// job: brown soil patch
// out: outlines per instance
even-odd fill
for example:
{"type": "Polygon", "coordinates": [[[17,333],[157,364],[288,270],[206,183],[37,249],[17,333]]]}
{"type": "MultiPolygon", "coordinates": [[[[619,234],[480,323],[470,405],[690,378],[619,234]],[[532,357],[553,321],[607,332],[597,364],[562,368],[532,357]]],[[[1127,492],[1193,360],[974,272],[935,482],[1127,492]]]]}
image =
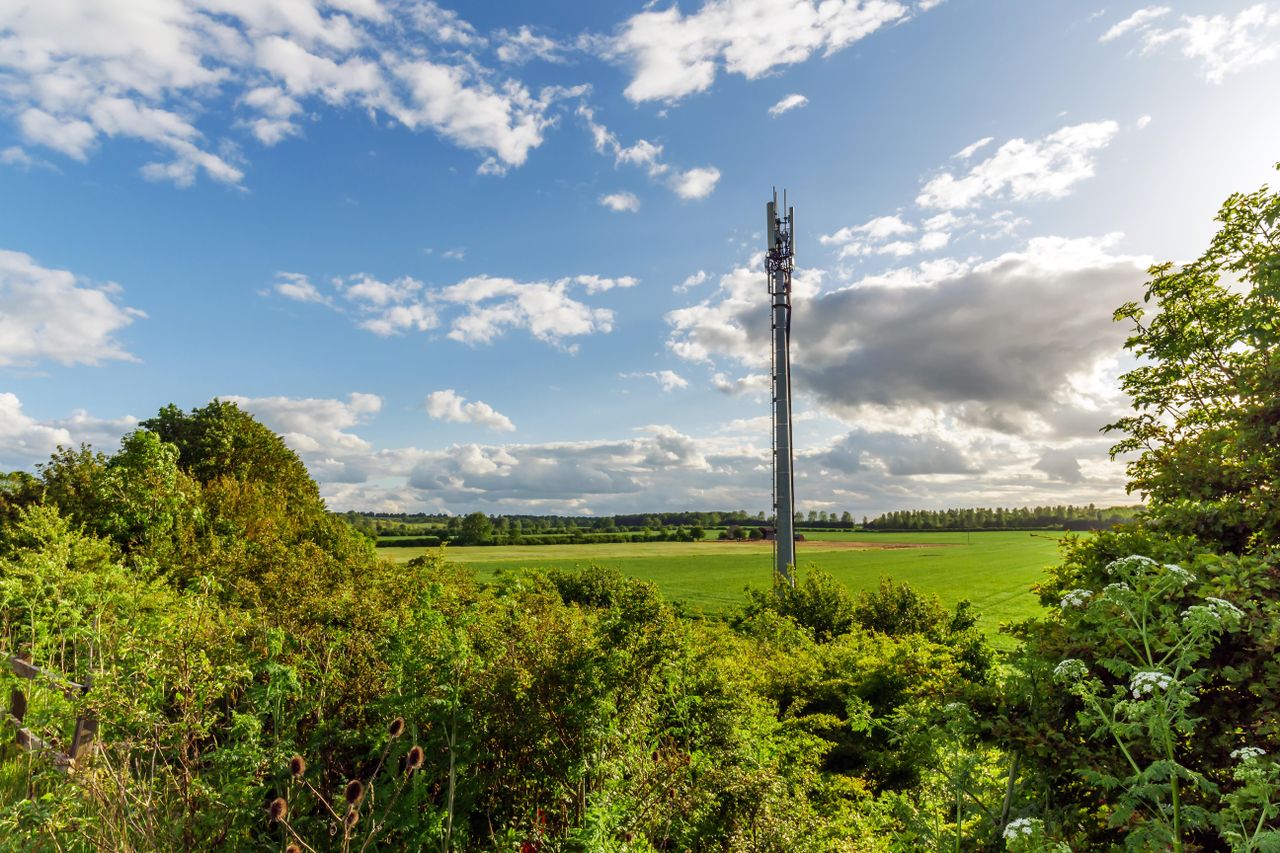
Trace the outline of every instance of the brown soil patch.
{"type": "MultiPolygon", "coordinates": [[[[797,551],[810,550],[886,550],[932,548],[958,547],[958,543],[907,543],[887,542],[883,543],[825,540],[805,540],[796,543],[797,551]]],[[[711,540],[717,542],[735,542],[765,546],[770,546],[774,543],[770,540],[759,539],[755,540],[711,540]]]]}

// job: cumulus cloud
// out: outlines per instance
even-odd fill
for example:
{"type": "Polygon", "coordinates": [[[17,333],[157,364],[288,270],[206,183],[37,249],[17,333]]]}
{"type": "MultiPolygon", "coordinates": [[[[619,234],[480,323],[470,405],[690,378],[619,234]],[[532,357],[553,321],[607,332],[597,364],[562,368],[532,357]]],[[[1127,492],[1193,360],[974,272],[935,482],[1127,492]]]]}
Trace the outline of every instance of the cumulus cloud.
{"type": "Polygon", "coordinates": [[[796,93],[785,96],[768,109],[768,111],[771,117],[775,118],[791,110],[806,106],[809,102],[807,97],[801,94],[796,93]]]}
{"type": "Polygon", "coordinates": [[[917,226],[904,220],[898,215],[876,217],[861,225],[844,227],[831,234],[819,236],[820,244],[838,247],[839,258],[875,255],[886,255],[896,257],[904,257],[923,252],[933,252],[947,246],[951,235],[949,229],[960,222],[954,216],[947,218],[941,215],[929,218],[924,224],[925,232],[917,239],[902,239],[915,234],[919,230],[917,226]]]}
{"type": "Polygon", "coordinates": [[[1148,7],[1140,10],[1112,27],[1099,39],[1104,43],[1131,34],[1138,39],[1144,55],[1169,47],[1179,50],[1184,57],[1199,62],[1206,80],[1213,83],[1221,83],[1227,76],[1275,60],[1280,54],[1280,11],[1274,10],[1266,3],[1260,3],[1241,10],[1234,15],[1184,15],[1177,26],[1163,26],[1158,24],[1170,10],[1166,7],[1148,7]]]}
{"type": "Polygon", "coordinates": [[[465,306],[465,313],[453,319],[447,337],[471,345],[488,343],[501,336],[509,329],[525,329],[537,339],[563,348],[571,352],[576,351],[576,345],[566,345],[567,338],[612,331],[614,313],[608,309],[591,307],[572,297],[570,287],[578,283],[569,278],[553,282],[521,282],[508,278],[477,276],[443,289],[438,296],[443,301],[465,306]]]}
{"type": "Polygon", "coordinates": [[[364,273],[330,280],[331,293],[322,292],[304,273],[278,273],[272,292],[295,301],[321,304],[352,317],[357,326],[382,337],[434,330],[447,318],[449,339],[472,345],[488,343],[515,329],[524,329],[540,340],[574,353],[578,346],[566,343],[569,338],[612,331],[613,311],[589,306],[574,295],[576,289],[590,295],[637,285],[639,280],[631,276],[607,277],[587,273],[553,281],[525,282],[503,277],[475,276],[443,288],[427,288],[422,282],[407,276],[385,282],[364,273]]]}
{"type": "Polygon", "coordinates": [[[426,410],[429,417],[433,419],[461,423],[470,423],[485,427],[496,432],[511,432],[515,430],[515,425],[509,418],[482,401],[469,402],[452,388],[430,393],[426,399],[426,410]]]}
{"type": "MultiPolygon", "coordinates": [[[[1005,433],[1049,432],[1064,426],[1071,413],[1087,410],[1091,434],[1111,417],[1107,385],[1088,376],[1099,365],[1112,369],[1126,331],[1109,319],[1113,308],[1139,293],[1149,259],[1112,253],[1118,234],[1103,238],[1036,238],[1024,248],[981,263],[944,259],[916,269],[907,281],[870,276],[846,288],[824,292],[797,276],[793,328],[805,330],[794,338],[793,377],[798,392],[811,395],[834,413],[855,412],[868,406],[928,409],[945,413],[955,421],[1005,433]]],[[[744,268],[724,277],[717,293],[696,305],[668,313],[669,347],[679,357],[718,365],[726,361],[756,368],[768,365],[768,318],[758,294],[763,273],[744,268]]]]}
{"type": "Polygon", "coordinates": [[[50,360],[65,365],[85,364],[96,365],[108,360],[136,360],[114,336],[135,320],[146,316],[142,311],[118,304],[122,288],[113,283],[95,283],[80,278],[68,270],[45,268],[25,253],[0,250],[0,366],[18,365],[27,366],[50,360]]]}
{"type": "Polygon", "coordinates": [[[720,171],[714,167],[699,167],[672,175],[669,185],[678,196],[685,199],[703,199],[712,193],[721,176],[720,171]]]}
{"type": "Polygon", "coordinates": [[[635,194],[627,191],[623,191],[616,193],[602,195],[599,200],[600,205],[616,212],[637,212],[640,208],[640,200],[635,194]]]}
{"type": "Polygon", "coordinates": [[[913,4],[896,0],[825,0],[708,0],[696,12],[686,15],[675,4],[663,9],[648,8],[623,22],[616,36],[603,41],[604,54],[628,66],[633,77],[624,92],[631,101],[675,101],[710,88],[720,68],[755,80],[780,66],[801,63],[815,53],[832,54],[888,25],[906,20],[915,11],[924,11],[937,3],[928,0],[913,4]]]}
{"type": "Polygon", "coordinates": [[[383,406],[381,396],[353,391],[345,401],[325,398],[251,397],[232,395],[220,397],[250,412],[282,436],[293,449],[304,455],[326,457],[336,454],[361,453],[371,450],[370,443],[349,430],[377,416],[383,406]]]}
{"type": "Polygon", "coordinates": [[[1065,127],[1039,140],[1013,139],[1001,146],[994,155],[972,167],[967,174],[959,176],[945,171],[927,182],[916,200],[919,205],[926,208],[955,209],[969,208],[988,198],[1009,198],[1020,201],[1042,198],[1057,198],[1067,195],[1076,184],[1094,174],[1094,153],[1107,146],[1118,132],[1118,124],[1113,121],[1100,121],[1065,127]]]}
{"type": "MultiPolygon", "coordinates": [[[[477,50],[486,44],[470,24],[430,1],[391,10],[380,2],[205,3],[200,0],[157,0],[146,5],[65,0],[54,3],[17,3],[0,8],[0,62],[6,81],[0,89],[0,110],[14,120],[24,140],[84,162],[103,141],[122,137],[144,142],[161,157],[141,166],[143,177],[188,186],[201,175],[231,185],[241,184],[245,173],[227,140],[211,139],[198,125],[215,104],[231,103],[233,122],[265,146],[302,134],[301,120],[319,107],[356,107],[414,130],[430,130],[454,145],[481,153],[483,173],[499,173],[524,163],[554,120],[551,110],[560,99],[580,96],[586,88],[547,87],[535,93],[518,80],[499,76],[469,55],[428,56],[427,45],[477,50]]],[[[524,28],[512,33],[499,32],[498,57],[506,63],[554,54],[546,39],[524,28]]]]}
{"type": "Polygon", "coordinates": [[[501,62],[513,64],[522,64],[535,60],[556,63],[566,62],[564,55],[567,47],[549,36],[534,32],[529,26],[523,25],[513,32],[501,28],[494,35],[497,45],[495,52],[501,62]]]}
{"type": "Polygon", "coordinates": [[[636,372],[619,374],[620,378],[649,378],[655,380],[661,387],[664,392],[668,392],[678,389],[686,388],[689,384],[688,380],[673,371],[665,369],[657,372],[636,372]]]}
{"type": "Polygon", "coordinates": [[[7,468],[22,467],[49,456],[59,445],[71,447],[72,441],[69,431],[39,423],[24,413],[20,399],[12,393],[0,392],[0,463],[7,468]]]}

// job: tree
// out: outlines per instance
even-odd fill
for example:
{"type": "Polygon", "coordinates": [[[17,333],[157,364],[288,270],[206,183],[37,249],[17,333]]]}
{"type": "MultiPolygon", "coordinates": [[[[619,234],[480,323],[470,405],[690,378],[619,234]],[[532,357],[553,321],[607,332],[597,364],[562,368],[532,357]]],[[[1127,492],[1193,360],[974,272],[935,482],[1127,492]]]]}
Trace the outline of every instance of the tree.
{"type": "Polygon", "coordinates": [[[486,544],[491,541],[493,532],[493,523],[486,514],[477,511],[469,514],[462,520],[460,528],[459,544],[466,545],[477,545],[486,544]]]}
{"type": "Polygon", "coordinates": [[[1280,195],[1264,186],[1254,193],[1231,195],[1216,218],[1223,226],[1200,259],[1181,267],[1169,263],[1153,266],[1142,304],[1130,301],[1115,312],[1116,320],[1130,320],[1134,331],[1125,345],[1142,363],[1122,377],[1122,387],[1131,396],[1135,413],[1106,427],[1127,434],[1112,449],[1112,454],[1137,453],[1128,464],[1129,489],[1147,496],[1152,519],[1169,532],[1187,534],[1237,553],[1277,541],[1280,531],[1280,502],[1274,499],[1274,484],[1280,474],[1280,460],[1274,450],[1280,437],[1280,359],[1275,358],[1280,334],[1280,195]]]}

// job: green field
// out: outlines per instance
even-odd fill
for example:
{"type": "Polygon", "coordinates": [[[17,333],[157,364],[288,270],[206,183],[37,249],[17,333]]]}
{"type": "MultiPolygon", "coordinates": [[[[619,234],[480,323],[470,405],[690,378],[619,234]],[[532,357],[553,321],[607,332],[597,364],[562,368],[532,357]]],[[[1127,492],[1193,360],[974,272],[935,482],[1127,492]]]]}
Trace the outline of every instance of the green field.
{"type": "MultiPolygon", "coordinates": [[[[797,546],[800,567],[816,566],[830,573],[853,590],[872,589],[885,575],[933,593],[949,605],[966,597],[979,609],[983,629],[993,635],[1001,623],[1035,616],[1041,609],[1029,586],[1043,578],[1044,569],[1057,560],[1057,532],[994,531],[970,533],[933,532],[884,534],[844,532],[819,533],[797,546]],[[886,549],[851,549],[844,543],[909,544],[921,547],[886,549]]],[[[737,542],[583,544],[579,545],[447,547],[447,560],[473,566],[482,579],[504,569],[603,566],[614,567],[629,575],[654,581],[667,598],[711,614],[740,604],[745,586],[765,587],[770,582],[772,553],[769,544],[737,542]]],[[[381,554],[402,561],[436,549],[414,548],[383,548],[381,554]]]]}

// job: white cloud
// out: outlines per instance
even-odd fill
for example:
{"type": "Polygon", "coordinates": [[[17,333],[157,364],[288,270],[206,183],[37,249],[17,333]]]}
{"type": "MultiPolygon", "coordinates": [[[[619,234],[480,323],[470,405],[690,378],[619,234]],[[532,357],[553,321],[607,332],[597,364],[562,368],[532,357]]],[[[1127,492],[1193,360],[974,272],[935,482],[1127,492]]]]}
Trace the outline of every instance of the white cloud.
{"type": "Polygon", "coordinates": [[[430,393],[426,399],[426,409],[428,416],[434,419],[462,423],[470,423],[485,427],[496,432],[512,432],[516,427],[510,419],[482,401],[469,402],[451,388],[430,393]]]}
{"type": "Polygon", "coordinates": [[[796,93],[785,96],[768,109],[769,115],[775,118],[791,110],[806,106],[809,102],[807,97],[801,94],[796,93]]]}
{"type": "Polygon", "coordinates": [[[904,257],[921,252],[933,252],[945,247],[951,238],[948,229],[960,221],[956,217],[936,216],[926,221],[925,226],[928,230],[917,240],[892,239],[914,234],[920,229],[896,215],[877,217],[861,225],[844,227],[833,233],[819,236],[820,243],[839,247],[839,258],[873,255],[888,255],[896,257],[904,257]]]}
{"type": "Polygon", "coordinates": [[[985,147],[994,141],[994,137],[989,136],[976,141],[962,149],[953,155],[953,159],[966,160],[970,158],[979,150],[985,147]]]}
{"type": "Polygon", "coordinates": [[[268,426],[281,434],[290,447],[309,458],[323,458],[337,454],[368,452],[372,445],[349,429],[366,422],[381,411],[382,397],[368,393],[352,392],[345,401],[321,398],[298,399],[279,396],[254,398],[232,395],[220,397],[252,413],[268,426]]]}
{"type": "Polygon", "coordinates": [[[426,332],[441,325],[442,313],[449,315],[447,338],[471,345],[489,343],[513,329],[526,329],[537,339],[574,353],[576,346],[565,343],[569,338],[612,331],[614,313],[608,309],[591,307],[570,294],[576,288],[590,295],[637,285],[639,280],[629,276],[607,277],[587,273],[553,281],[523,282],[503,277],[473,276],[448,287],[428,289],[422,282],[407,276],[384,282],[365,273],[331,280],[332,295],[323,292],[301,273],[279,273],[273,291],[286,298],[323,305],[351,316],[358,327],[385,337],[412,331],[426,332]]]}
{"type": "MultiPolygon", "coordinates": [[[[547,87],[534,94],[518,80],[498,76],[471,57],[448,53],[428,60],[424,42],[478,49],[486,43],[468,22],[430,2],[390,7],[373,0],[291,0],[287,3],[250,3],[202,0],[151,0],[145,3],[103,3],[90,0],[0,5],[0,64],[7,70],[0,92],[0,111],[14,119],[24,139],[84,162],[105,139],[130,138],[147,144],[164,156],[142,166],[143,177],[189,186],[200,175],[235,186],[244,180],[244,166],[234,158],[232,140],[210,138],[198,127],[206,113],[230,102],[238,126],[269,147],[301,133],[299,121],[317,107],[358,107],[372,116],[385,116],[411,129],[431,130],[454,145],[484,154],[481,171],[495,174],[523,164],[554,120],[551,111],[558,100],[583,94],[584,88],[547,87]]],[[[544,39],[524,28],[500,35],[499,57],[509,61],[548,53],[544,39]]]]}
{"type": "Polygon", "coordinates": [[[1013,139],[1003,145],[989,158],[973,166],[967,174],[958,177],[947,171],[928,181],[915,201],[921,206],[929,208],[955,209],[972,207],[987,198],[1011,198],[1019,201],[1040,198],[1057,198],[1067,195],[1074,185],[1094,174],[1093,155],[1111,142],[1120,129],[1115,121],[1101,121],[1065,127],[1039,140],[1013,139]]]}
{"type": "Polygon", "coordinates": [[[310,281],[307,276],[298,273],[286,272],[278,272],[277,277],[277,283],[272,287],[277,294],[294,301],[307,302],[328,305],[333,301],[329,297],[322,294],[310,281]]]}
{"type": "Polygon", "coordinates": [[[1153,22],[1169,11],[1166,7],[1151,7],[1141,10],[1113,27],[1100,40],[1108,41],[1132,32],[1140,40],[1143,55],[1168,47],[1178,48],[1185,58],[1200,61],[1206,81],[1219,84],[1229,75],[1275,60],[1280,54],[1280,11],[1273,11],[1267,3],[1260,3],[1241,10],[1234,15],[1184,15],[1179,25],[1163,27],[1153,22]]]}
{"type": "Polygon", "coordinates": [[[536,59],[547,62],[560,63],[565,61],[563,54],[566,48],[553,38],[535,33],[528,25],[523,25],[514,32],[503,29],[496,32],[493,36],[498,43],[495,52],[501,62],[513,64],[523,64],[536,59]]]}
{"type": "Polygon", "coordinates": [[[583,120],[591,135],[595,149],[602,154],[613,155],[615,166],[628,165],[644,169],[650,177],[656,179],[668,174],[665,185],[683,199],[703,199],[713,191],[720,177],[720,171],[713,166],[671,171],[672,167],[663,160],[664,146],[642,138],[629,146],[623,146],[614,133],[596,119],[595,110],[584,104],[577,109],[577,113],[583,120]]]}
{"type": "Polygon", "coordinates": [[[712,193],[721,176],[720,171],[714,167],[699,167],[672,175],[669,185],[678,196],[685,199],[703,199],[712,193]]]}
{"type": "Polygon", "coordinates": [[[637,212],[640,208],[640,200],[635,194],[625,191],[603,195],[598,200],[601,205],[616,212],[637,212]]]}
{"type": "Polygon", "coordinates": [[[0,392],[0,464],[5,468],[22,467],[47,457],[60,445],[72,446],[72,439],[69,431],[40,423],[24,414],[20,399],[10,392],[0,392]]]}
{"type": "Polygon", "coordinates": [[[1152,122],[1152,116],[1144,114],[1136,120],[1135,125],[1139,130],[1144,129],[1152,122]]]}
{"type": "Polygon", "coordinates": [[[584,277],[547,282],[520,282],[509,278],[477,276],[443,289],[436,296],[442,301],[465,306],[465,313],[452,319],[447,337],[471,345],[490,343],[510,329],[525,329],[537,339],[574,353],[576,345],[567,345],[565,339],[612,331],[614,313],[608,309],[591,307],[571,296],[570,286],[583,285],[590,293],[617,285],[615,280],[584,277]]]}
{"type": "Polygon", "coordinates": [[[677,285],[672,289],[676,292],[686,292],[690,289],[704,283],[709,277],[708,273],[701,269],[686,277],[681,284],[677,285]]]}
{"type": "MultiPolygon", "coordinates": [[[[822,0],[707,0],[697,12],[685,16],[675,4],[663,9],[649,8],[623,22],[617,35],[606,42],[605,54],[629,66],[633,76],[624,93],[631,101],[674,101],[710,88],[720,68],[754,80],[779,66],[801,63],[817,51],[830,55],[885,26],[908,19],[913,7],[897,0],[822,0]]],[[[925,10],[934,2],[915,3],[915,9],[925,10]]]]}
{"type": "Polygon", "coordinates": [[[440,257],[450,260],[461,260],[465,259],[466,250],[463,248],[454,248],[442,252],[440,257]]]}
{"type": "Polygon", "coordinates": [[[1167,14],[1172,10],[1168,7],[1151,6],[1140,9],[1111,27],[1098,40],[1103,43],[1111,41],[1133,30],[1145,27],[1153,21],[1167,14]]]}
{"type": "Polygon", "coordinates": [[[66,365],[82,364],[95,365],[105,360],[135,360],[114,337],[117,333],[145,314],[139,310],[118,305],[120,287],[112,283],[96,284],[79,278],[69,271],[42,267],[30,256],[19,252],[0,250],[0,366],[31,365],[47,360],[66,365]]]}
{"type": "Polygon", "coordinates": [[[862,254],[869,250],[869,244],[882,242],[892,237],[912,234],[917,230],[915,226],[905,222],[899,215],[888,215],[874,218],[865,223],[855,226],[846,226],[831,234],[820,235],[819,242],[824,245],[841,246],[841,257],[862,254]]]}
{"type": "Polygon", "coordinates": [[[618,374],[622,378],[649,378],[658,382],[664,392],[668,392],[688,387],[688,380],[671,370],[662,370],[654,372],[635,372],[618,374]]]}

